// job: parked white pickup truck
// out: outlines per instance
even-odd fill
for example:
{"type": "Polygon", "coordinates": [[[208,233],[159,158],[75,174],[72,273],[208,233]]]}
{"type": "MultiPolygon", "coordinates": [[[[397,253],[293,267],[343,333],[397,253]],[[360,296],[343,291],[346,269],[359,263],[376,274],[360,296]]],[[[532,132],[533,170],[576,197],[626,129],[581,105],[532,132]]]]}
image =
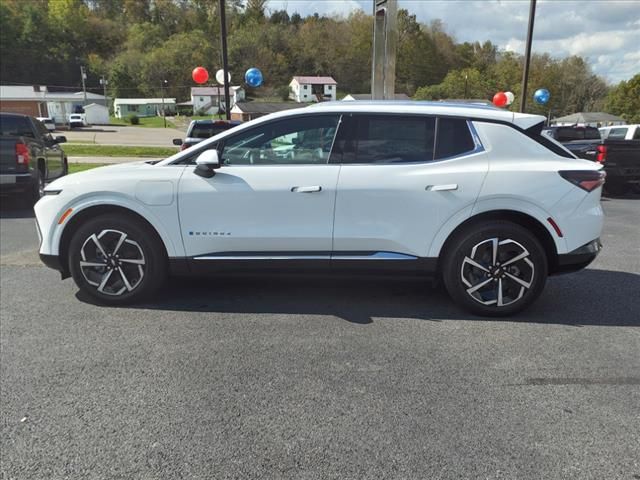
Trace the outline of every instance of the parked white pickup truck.
{"type": "Polygon", "coordinates": [[[634,139],[636,140],[640,139],[640,124],[634,124],[630,125],[626,125],[612,126],[599,128],[600,134],[602,139],[609,139],[630,140],[634,139]]]}

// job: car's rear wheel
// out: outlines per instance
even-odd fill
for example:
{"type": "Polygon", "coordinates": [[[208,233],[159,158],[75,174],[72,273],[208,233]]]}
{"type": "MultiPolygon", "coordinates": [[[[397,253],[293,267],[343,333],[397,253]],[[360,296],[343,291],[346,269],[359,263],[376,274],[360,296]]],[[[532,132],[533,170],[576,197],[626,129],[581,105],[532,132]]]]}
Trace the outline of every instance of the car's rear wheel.
{"type": "Polygon", "coordinates": [[[167,275],[167,260],[163,246],[155,231],[142,222],[125,215],[106,214],[89,220],[76,231],[70,243],[69,260],[69,268],[74,280],[80,289],[105,304],[124,304],[139,301],[147,298],[161,286],[167,275]]]}
{"type": "Polygon", "coordinates": [[[540,294],[544,287],[548,273],[547,259],[544,249],[534,235],[519,225],[504,221],[492,221],[483,225],[476,225],[462,232],[454,238],[445,254],[443,270],[443,279],[448,292],[453,299],[462,306],[473,313],[484,316],[507,316],[517,313],[532,303],[540,294]]]}

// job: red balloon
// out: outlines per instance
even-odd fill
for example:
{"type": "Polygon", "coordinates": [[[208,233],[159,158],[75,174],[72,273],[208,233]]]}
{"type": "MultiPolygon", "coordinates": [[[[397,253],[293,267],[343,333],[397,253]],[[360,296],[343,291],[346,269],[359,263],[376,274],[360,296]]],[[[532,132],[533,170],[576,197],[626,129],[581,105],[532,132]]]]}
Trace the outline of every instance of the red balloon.
{"type": "Polygon", "coordinates": [[[504,92],[500,91],[501,92],[496,93],[493,98],[493,104],[498,107],[503,107],[507,104],[508,100],[507,96],[504,92]]]}
{"type": "Polygon", "coordinates": [[[199,84],[204,84],[202,83],[208,82],[207,81],[209,77],[208,71],[203,67],[197,67],[192,71],[192,77],[195,82],[199,84]]]}

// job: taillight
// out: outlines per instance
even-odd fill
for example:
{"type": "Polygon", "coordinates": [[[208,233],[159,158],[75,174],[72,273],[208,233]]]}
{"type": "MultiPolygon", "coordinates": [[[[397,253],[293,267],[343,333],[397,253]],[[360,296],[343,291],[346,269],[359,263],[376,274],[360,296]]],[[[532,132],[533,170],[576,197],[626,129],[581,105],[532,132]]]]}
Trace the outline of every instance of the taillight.
{"type": "Polygon", "coordinates": [[[575,170],[570,171],[559,171],[558,173],[566,180],[586,191],[590,192],[603,185],[605,181],[606,173],[602,170],[595,171],[591,170],[575,170]]]}
{"type": "Polygon", "coordinates": [[[603,163],[606,161],[607,147],[604,145],[598,145],[597,148],[597,154],[596,161],[599,163],[603,163]]]}
{"type": "Polygon", "coordinates": [[[19,165],[29,166],[30,157],[28,147],[23,143],[19,142],[15,144],[16,162],[19,165]]]}

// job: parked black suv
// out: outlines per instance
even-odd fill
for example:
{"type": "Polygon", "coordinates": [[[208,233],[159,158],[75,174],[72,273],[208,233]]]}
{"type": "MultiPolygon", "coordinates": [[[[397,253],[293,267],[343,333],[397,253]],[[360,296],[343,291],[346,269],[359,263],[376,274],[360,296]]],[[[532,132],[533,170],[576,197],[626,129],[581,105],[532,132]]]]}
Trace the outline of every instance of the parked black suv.
{"type": "Polygon", "coordinates": [[[188,127],[186,138],[184,140],[180,139],[173,139],[173,145],[181,146],[181,150],[184,150],[204,140],[224,131],[232,128],[242,123],[238,121],[214,120],[193,120],[188,127]]]}

